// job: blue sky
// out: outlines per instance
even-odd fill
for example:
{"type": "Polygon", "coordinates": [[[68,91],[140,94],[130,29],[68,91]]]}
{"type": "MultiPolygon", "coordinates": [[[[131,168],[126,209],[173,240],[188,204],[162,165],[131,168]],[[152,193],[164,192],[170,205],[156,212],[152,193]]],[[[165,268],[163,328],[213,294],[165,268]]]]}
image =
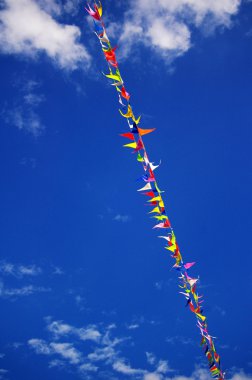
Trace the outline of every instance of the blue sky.
{"type": "MultiPolygon", "coordinates": [[[[185,301],[178,293],[177,275],[171,269],[172,263],[146,214],[148,210],[142,196],[137,193],[141,171],[132,154],[121,146],[126,142],[118,135],[127,131],[127,126],[119,114],[116,93],[102,74],[107,68],[82,2],[75,0],[1,0],[0,5],[0,53],[1,75],[0,112],[1,212],[0,216],[1,236],[0,285],[1,323],[0,380],[82,379],[209,380],[204,356],[199,346],[200,336],[192,314],[185,308],[185,301]]],[[[202,2],[197,0],[134,0],[121,1],[103,0],[105,20],[110,38],[118,48],[120,67],[136,113],[142,115],[142,128],[156,128],[156,132],[144,138],[151,160],[162,163],[156,174],[183,255],[187,261],[197,261],[192,273],[200,276],[200,289],[204,297],[210,333],[218,338],[216,344],[229,380],[248,380],[252,377],[251,314],[251,260],[250,249],[251,219],[251,171],[252,5],[250,1],[228,0],[202,2]]]]}

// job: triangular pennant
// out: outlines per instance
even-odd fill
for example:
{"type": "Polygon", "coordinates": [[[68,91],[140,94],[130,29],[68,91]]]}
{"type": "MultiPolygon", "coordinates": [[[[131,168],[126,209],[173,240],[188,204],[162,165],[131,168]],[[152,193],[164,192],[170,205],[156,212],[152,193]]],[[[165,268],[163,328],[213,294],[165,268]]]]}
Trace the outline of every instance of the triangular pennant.
{"type": "Polygon", "coordinates": [[[136,119],[135,120],[135,116],[133,114],[132,119],[135,123],[137,125],[140,123],[141,115],[136,119]]]}
{"type": "Polygon", "coordinates": [[[120,113],[123,117],[128,118],[132,118],[133,116],[133,114],[132,109],[130,105],[128,105],[127,113],[125,114],[124,115],[120,109],[119,110],[120,113]]]}
{"type": "Polygon", "coordinates": [[[177,245],[170,245],[172,246],[167,246],[164,248],[174,253],[175,252],[177,247],[175,246],[177,245]]]}
{"type": "Polygon", "coordinates": [[[162,238],[168,241],[170,241],[170,237],[168,236],[159,236],[157,237],[162,238]]]}
{"type": "Polygon", "coordinates": [[[125,107],[126,106],[123,102],[121,97],[119,93],[118,95],[119,99],[119,103],[123,106],[125,107]]]}
{"type": "MultiPolygon", "coordinates": [[[[124,84],[122,83],[124,82],[118,81],[111,84],[113,86],[119,87],[117,86],[121,86],[124,84]]],[[[121,90],[117,88],[118,93],[119,91],[121,90]]]]}
{"type": "Polygon", "coordinates": [[[140,135],[143,136],[152,132],[157,128],[149,129],[144,129],[138,128],[139,132],[140,135]]]}
{"type": "Polygon", "coordinates": [[[158,196],[153,198],[148,202],[160,201],[161,200],[161,196],[158,196]]]}
{"type": "Polygon", "coordinates": [[[147,196],[151,197],[154,197],[155,195],[153,191],[149,191],[151,192],[146,192],[142,194],[147,196]]]}
{"type": "Polygon", "coordinates": [[[161,200],[159,203],[160,208],[164,208],[164,202],[161,200]]]}
{"type": "Polygon", "coordinates": [[[132,128],[132,133],[136,134],[140,133],[138,131],[138,128],[136,124],[134,122],[132,128]]]}
{"type": "Polygon", "coordinates": [[[152,213],[159,213],[160,215],[160,211],[159,207],[155,207],[152,211],[149,212],[149,214],[152,213]]]}
{"type": "Polygon", "coordinates": [[[127,147],[135,149],[137,145],[136,142],[132,142],[134,143],[131,143],[123,145],[125,147],[127,147]]]}
{"type": "Polygon", "coordinates": [[[134,152],[138,152],[140,150],[144,148],[144,147],[143,143],[141,139],[139,139],[137,143],[137,145],[134,151],[134,152]]]}
{"type": "Polygon", "coordinates": [[[130,94],[126,91],[125,87],[122,87],[121,89],[121,93],[122,97],[126,99],[127,100],[131,99],[130,98],[130,94]]]}
{"type": "Polygon", "coordinates": [[[100,1],[99,0],[99,4],[100,5],[96,6],[96,10],[97,9],[100,16],[101,18],[102,14],[102,5],[100,1]]]}
{"type": "Polygon", "coordinates": [[[158,220],[166,220],[169,218],[165,215],[158,216],[157,214],[157,216],[153,216],[153,218],[156,218],[158,220]]]}
{"type": "Polygon", "coordinates": [[[160,166],[160,164],[158,165],[153,165],[153,163],[149,163],[151,170],[153,171],[160,166]]]}
{"type": "Polygon", "coordinates": [[[151,190],[152,188],[150,183],[147,184],[143,187],[142,188],[137,190],[138,191],[142,191],[151,190]]]}
{"type": "Polygon", "coordinates": [[[138,151],[137,161],[142,162],[144,162],[144,159],[138,151]]]}
{"type": "Polygon", "coordinates": [[[102,18],[101,17],[99,13],[99,11],[96,5],[94,6],[95,10],[94,10],[88,5],[87,4],[88,8],[89,9],[85,8],[86,10],[89,14],[91,16],[96,20],[98,21],[102,18]]]}
{"type": "Polygon", "coordinates": [[[104,74],[107,78],[112,79],[118,82],[122,82],[122,80],[119,74],[112,74],[112,72],[109,74],[104,74]]]}
{"type": "Polygon", "coordinates": [[[100,36],[104,36],[104,34],[106,34],[103,28],[100,24],[95,22],[95,20],[93,20],[94,26],[96,31],[99,35],[100,36]]]}
{"type": "Polygon", "coordinates": [[[168,228],[164,225],[166,224],[162,222],[160,223],[159,223],[153,227],[153,229],[160,228],[168,228]]]}
{"type": "Polygon", "coordinates": [[[120,136],[127,138],[134,141],[134,135],[131,133],[130,132],[126,133],[120,134],[120,136]]]}
{"type": "Polygon", "coordinates": [[[188,269],[192,267],[195,263],[196,262],[191,262],[193,263],[188,263],[184,264],[185,269],[188,269]]]}

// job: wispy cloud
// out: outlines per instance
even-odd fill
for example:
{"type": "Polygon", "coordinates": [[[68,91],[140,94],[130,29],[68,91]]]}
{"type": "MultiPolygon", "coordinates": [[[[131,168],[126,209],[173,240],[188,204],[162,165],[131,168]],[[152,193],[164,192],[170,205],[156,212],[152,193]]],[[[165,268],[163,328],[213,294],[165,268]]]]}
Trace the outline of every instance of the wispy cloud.
{"type": "Polygon", "coordinates": [[[76,328],[68,324],[64,323],[61,321],[51,321],[50,317],[46,319],[48,323],[47,328],[54,336],[57,340],[61,337],[65,337],[69,335],[77,336],[80,340],[84,341],[88,340],[92,341],[97,342],[99,341],[101,337],[101,333],[100,333],[95,325],[89,325],[85,328],[76,328]]]}
{"type": "Polygon", "coordinates": [[[221,307],[217,305],[215,305],[213,309],[214,309],[215,312],[219,313],[222,317],[226,316],[226,311],[221,307]]]}
{"type": "Polygon", "coordinates": [[[36,352],[34,353],[45,355],[52,358],[49,362],[49,367],[55,367],[68,369],[69,366],[82,376],[88,376],[92,373],[104,371],[111,374],[111,379],[116,374],[120,373],[136,380],[142,380],[148,373],[164,376],[171,372],[168,362],[164,360],[158,360],[154,354],[147,354],[153,356],[152,362],[148,356],[147,361],[147,366],[152,367],[152,371],[149,371],[145,368],[134,368],[126,357],[122,354],[122,350],[125,345],[132,343],[132,337],[119,337],[115,336],[117,325],[111,324],[106,326],[102,325],[89,325],[81,328],[73,326],[62,321],[52,320],[50,316],[45,319],[47,324],[46,328],[52,338],[48,340],[33,338],[28,341],[28,346],[36,352]],[[85,354],[79,350],[80,342],[82,346],[86,343],[84,350],[85,354]]]}
{"type": "Polygon", "coordinates": [[[2,117],[6,123],[31,134],[35,137],[37,137],[42,133],[45,128],[42,122],[38,113],[38,109],[40,105],[45,99],[44,95],[39,92],[39,89],[41,85],[40,83],[33,80],[21,81],[19,80],[12,85],[15,89],[16,95],[14,104],[10,105],[11,104],[6,105],[2,112],[2,117]]]}
{"type": "Polygon", "coordinates": [[[30,296],[36,293],[40,293],[51,292],[52,290],[49,286],[44,286],[44,282],[41,284],[45,276],[49,274],[54,274],[51,269],[49,272],[47,267],[42,269],[40,266],[34,264],[30,264],[14,263],[3,259],[0,263],[0,274],[2,278],[0,278],[0,298],[15,300],[21,297],[30,296]],[[27,284],[28,280],[30,282],[27,284]]]}
{"type": "MultiPolygon", "coordinates": [[[[49,360],[49,368],[56,368],[74,371],[82,378],[96,379],[99,371],[99,376],[114,379],[120,374],[135,380],[210,380],[211,378],[208,370],[197,366],[190,376],[186,376],[171,368],[168,361],[160,359],[153,353],[146,351],[146,366],[142,368],[132,366],[129,359],[123,355],[123,349],[128,342],[132,343],[132,338],[128,337],[119,337],[115,336],[117,326],[113,324],[105,326],[103,324],[97,325],[94,324],[83,327],[76,327],[62,321],[55,321],[48,317],[46,319],[47,326],[46,327],[51,336],[48,340],[35,338],[29,339],[28,346],[37,354],[48,356],[49,360]]],[[[251,376],[245,373],[241,370],[236,369],[233,373],[230,373],[229,380],[252,380],[251,376]]]]}
{"type": "Polygon", "coordinates": [[[39,115],[33,110],[29,110],[27,114],[24,107],[19,106],[21,107],[14,107],[13,109],[5,111],[4,114],[4,118],[6,123],[12,125],[16,127],[20,130],[23,130],[29,133],[30,133],[36,137],[39,136],[44,128],[43,123],[42,125],[39,115]]]}
{"type": "Polygon", "coordinates": [[[0,379],[4,379],[2,380],[6,379],[6,376],[5,376],[9,371],[5,369],[1,368],[0,369],[0,379]]]}
{"type": "Polygon", "coordinates": [[[120,35],[119,43],[122,48],[122,55],[128,56],[134,47],[140,44],[152,49],[163,57],[169,62],[188,51],[192,45],[192,37],[193,29],[197,28],[207,33],[211,33],[219,27],[231,27],[232,17],[239,11],[240,0],[231,0],[221,1],[217,0],[209,1],[187,0],[175,0],[171,1],[161,0],[131,0],[129,9],[125,14],[124,23],[119,25],[112,23],[110,27],[111,33],[116,32],[120,35]]]}
{"type": "Polygon", "coordinates": [[[70,70],[76,69],[80,64],[84,67],[89,65],[90,57],[86,49],[79,42],[81,32],[77,26],[64,24],[57,21],[54,16],[59,16],[63,10],[69,13],[73,12],[74,2],[67,1],[61,8],[57,1],[52,0],[48,1],[44,0],[37,1],[33,0],[2,0],[2,8],[0,12],[0,50],[6,54],[17,54],[37,58],[39,54],[44,54],[59,67],[70,70]]]}
{"type": "Polygon", "coordinates": [[[138,323],[133,323],[128,325],[127,324],[127,329],[132,330],[138,329],[140,326],[138,323]]]}
{"type": "Polygon", "coordinates": [[[57,266],[54,266],[53,269],[53,274],[58,275],[63,275],[64,273],[64,271],[62,270],[63,269],[57,266]]]}
{"type": "MultiPolygon", "coordinates": [[[[165,380],[211,380],[212,378],[208,370],[207,369],[198,367],[193,372],[190,376],[177,375],[171,378],[166,376],[165,380]]],[[[252,380],[252,376],[250,374],[246,374],[241,370],[240,370],[233,374],[230,376],[229,374],[229,380],[252,380]]]]}
{"type": "Polygon", "coordinates": [[[3,298],[14,298],[28,296],[37,293],[46,292],[50,292],[51,290],[50,288],[46,288],[41,286],[37,286],[29,285],[16,288],[14,288],[6,287],[3,282],[0,282],[0,297],[3,298]]]}
{"type": "Polygon", "coordinates": [[[129,219],[131,219],[129,215],[126,215],[118,214],[112,219],[115,221],[125,223],[129,221],[131,220],[129,219]]]}
{"type": "Polygon", "coordinates": [[[125,364],[125,362],[120,360],[118,360],[114,362],[113,365],[112,364],[114,370],[120,373],[127,375],[142,375],[146,373],[146,370],[141,369],[137,369],[133,368],[128,364],[125,364]]]}
{"type": "Polygon", "coordinates": [[[79,364],[82,356],[80,352],[69,343],[57,343],[53,342],[49,343],[41,339],[30,339],[28,342],[29,346],[34,349],[36,353],[46,355],[53,355],[57,354],[61,357],[66,360],[71,364],[79,364]]]}
{"type": "Polygon", "coordinates": [[[4,275],[9,275],[13,276],[17,278],[22,278],[26,276],[36,276],[42,273],[42,269],[39,267],[35,265],[29,265],[15,264],[8,262],[2,261],[4,262],[0,262],[0,272],[4,275]]]}
{"type": "Polygon", "coordinates": [[[173,345],[176,344],[189,345],[193,345],[194,343],[192,339],[190,338],[178,335],[171,337],[167,337],[166,340],[166,342],[173,345]]]}

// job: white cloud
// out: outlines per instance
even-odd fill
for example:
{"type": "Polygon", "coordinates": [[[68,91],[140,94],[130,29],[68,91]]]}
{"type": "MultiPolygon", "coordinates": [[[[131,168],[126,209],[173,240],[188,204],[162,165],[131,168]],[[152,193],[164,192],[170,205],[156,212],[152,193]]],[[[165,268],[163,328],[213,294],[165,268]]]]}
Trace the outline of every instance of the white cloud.
{"type": "Polygon", "coordinates": [[[152,365],[154,365],[156,361],[156,358],[154,354],[149,352],[146,352],[147,362],[152,365]]]}
{"type": "Polygon", "coordinates": [[[146,375],[145,373],[144,380],[161,380],[161,378],[159,374],[153,373],[147,373],[146,375]]]}
{"type": "Polygon", "coordinates": [[[109,371],[114,371],[131,375],[136,374],[141,375],[146,372],[141,369],[134,369],[129,364],[125,364],[126,360],[121,354],[118,346],[124,342],[129,338],[123,338],[111,337],[111,333],[116,327],[114,323],[102,328],[100,333],[96,325],[89,325],[82,328],[78,328],[62,322],[63,321],[52,321],[50,317],[47,317],[47,330],[52,334],[53,340],[48,342],[42,339],[33,338],[28,341],[28,345],[38,354],[50,356],[57,356],[49,362],[49,367],[56,367],[63,368],[69,365],[74,366],[77,371],[81,376],[98,370],[98,365],[106,366],[109,371]],[[90,345],[86,345],[87,354],[85,356],[75,347],[76,341],[76,337],[83,346],[86,341],[92,341],[92,351],[90,351],[90,345]],[[74,336],[74,340],[72,343],[68,340],[74,336]],[[60,339],[64,339],[63,343],[60,339]],[[69,341],[66,343],[66,339],[69,341]]]}
{"type": "Polygon", "coordinates": [[[142,369],[135,369],[131,367],[132,366],[126,364],[122,361],[120,360],[118,360],[113,363],[113,369],[120,373],[127,375],[135,375],[144,374],[146,371],[142,369]]]}
{"type": "Polygon", "coordinates": [[[81,353],[72,346],[72,344],[68,343],[50,343],[50,347],[53,349],[54,353],[58,354],[63,357],[63,358],[68,360],[71,364],[77,364],[80,362],[81,358],[81,353]]]}
{"type": "Polygon", "coordinates": [[[44,95],[38,92],[38,88],[40,87],[40,83],[32,80],[24,81],[18,81],[14,84],[15,90],[15,103],[11,106],[6,106],[2,113],[4,119],[6,123],[14,126],[20,130],[26,131],[36,137],[40,135],[44,129],[44,125],[43,125],[37,112],[37,110],[40,105],[45,99],[44,95]]]}
{"type": "Polygon", "coordinates": [[[194,343],[192,339],[187,337],[176,335],[178,336],[168,337],[166,338],[166,342],[170,344],[175,344],[190,345],[194,345],[194,343]]]}
{"type": "Polygon", "coordinates": [[[64,273],[64,271],[59,267],[54,267],[54,269],[53,274],[58,275],[63,275],[64,273]]]}
{"type": "Polygon", "coordinates": [[[248,375],[246,374],[242,371],[241,371],[238,373],[234,374],[230,380],[252,380],[252,375],[248,375]]]}
{"type": "Polygon", "coordinates": [[[170,369],[167,361],[163,360],[159,360],[158,364],[157,365],[156,371],[159,373],[165,374],[169,372],[173,372],[174,371],[170,369]]]}
{"type": "Polygon", "coordinates": [[[40,292],[48,292],[52,290],[50,288],[40,287],[35,286],[31,285],[21,287],[17,288],[8,288],[2,283],[4,282],[0,282],[0,297],[5,298],[14,298],[19,297],[32,295],[32,294],[40,292]]]}
{"type": "Polygon", "coordinates": [[[86,364],[82,364],[79,368],[80,372],[97,372],[98,368],[99,367],[92,365],[94,364],[88,363],[84,363],[86,364]]]}
{"type": "MultiPolygon", "coordinates": [[[[5,7],[0,12],[0,49],[3,53],[10,54],[19,54],[31,57],[37,57],[39,53],[44,53],[61,68],[73,70],[82,65],[82,67],[88,66],[90,61],[90,57],[86,49],[78,42],[80,37],[80,30],[77,26],[62,24],[53,19],[52,15],[57,14],[61,11],[55,1],[51,0],[44,1],[26,0],[3,0],[5,7]]],[[[69,9],[69,1],[64,5],[69,9]]]]}
{"type": "Polygon", "coordinates": [[[42,272],[41,268],[35,265],[29,265],[13,264],[9,262],[1,262],[0,265],[0,273],[4,274],[5,275],[10,275],[14,276],[18,278],[21,278],[25,276],[36,276],[42,273],[42,272]]]}
{"type": "Polygon", "coordinates": [[[149,374],[154,376],[154,375],[158,376],[162,374],[164,375],[168,373],[169,372],[174,372],[174,370],[170,368],[170,367],[167,361],[165,360],[158,360],[154,354],[149,352],[146,352],[147,361],[150,365],[154,366],[155,364],[155,372],[149,374]]]}
{"type": "Polygon", "coordinates": [[[44,127],[37,113],[32,110],[29,110],[26,114],[25,110],[21,107],[16,107],[11,110],[5,112],[5,116],[4,118],[6,123],[14,126],[20,130],[22,130],[32,134],[34,137],[38,137],[44,129],[44,127]]]}
{"type": "MultiPolygon", "coordinates": [[[[50,317],[46,318],[48,331],[52,334],[52,339],[48,341],[34,338],[29,340],[28,344],[37,354],[41,354],[50,357],[49,368],[53,367],[68,370],[70,365],[71,371],[75,370],[78,375],[82,378],[92,379],[97,377],[96,373],[100,374],[105,371],[107,378],[115,379],[120,374],[135,380],[212,380],[208,369],[197,367],[190,376],[185,376],[173,373],[171,374],[174,370],[170,368],[167,360],[161,360],[152,353],[146,351],[147,362],[147,366],[143,368],[134,368],[129,361],[123,354],[123,343],[130,338],[124,338],[112,337],[116,327],[113,325],[104,326],[99,328],[95,325],[89,325],[82,328],[75,327],[61,321],[52,321],[50,317]],[[89,328],[93,331],[99,331],[100,335],[99,339],[91,340],[92,346],[86,337],[83,341],[81,331],[88,332],[89,328]],[[83,353],[76,347],[80,347],[80,342],[83,349],[83,353]],[[68,341],[73,337],[73,341],[68,341]],[[64,338],[64,341],[59,340],[64,338]]],[[[252,380],[251,376],[237,370],[228,378],[231,380],[252,380]]]]}
{"type": "Polygon", "coordinates": [[[37,339],[33,338],[35,339],[30,339],[28,342],[29,346],[33,348],[37,354],[50,355],[52,351],[48,344],[43,340],[41,339],[37,339]]]}
{"type": "MultiPolygon", "coordinates": [[[[209,371],[207,369],[201,368],[200,367],[195,369],[191,376],[183,376],[178,375],[174,377],[170,378],[171,377],[167,378],[166,376],[165,380],[212,380],[212,378],[209,371]]],[[[232,376],[229,376],[229,380],[252,380],[252,376],[249,374],[245,374],[242,370],[239,372],[234,373],[232,376]]],[[[147,380],[151,380],[153,379],[148,379],[147,377],[147,380]]]]}
{"type": "Polygon", "coordinates": [[[64,4],[63,5],[63,10],[67,13],[72,15],[76,15],[79,9],[80,4],[82,4],[84,3],[80,0],[66,0],[64,4]]]}
{"type": "Polygon", "coordinates": [[[134,330],[139,328],[141,326],[137,323],[132,323],[134,324],[127,325],[127,328],[130,330],[134,330]]]}
{"type": "Polygon", "coordinates": [[[2,380],[6,379],[5,375],[9,372],[8,370],[4,369],[1,368],[0,371],[0,379],[4,379],[2,380]]]}
{"type": "Polygon", "coordinates": [[[80,361],[82,356],[80,352],[75,348],[73,346],[71,343],[57,343],[53,342],[49,343],[41,339],[30,339],[28,342],[29,346],[34,349],[37,354],[50,355],[56,354],[60,355],[63,359],[65,359],[71,364],[78,364],[80,361]]]}
{"type": "Polygon", "coordinates": [[[96,362],[103,361],[109,363],[110,363],[116,358],[117,354],[117,353],[113,347],[110,346],[106,346],[101,348],[96,348],[93,353],[88,354],[88,359],[92,362],[96,362]]]}
{"type": "Polygon", "coordinates": [[[214,311],[218,312],[222,317],[226,316],[226,311],[221,307],[217,305],[214,306],[214,311]]]}
{"type": "Polygon", "coordinates": [[[120,35],[119,44],[121,48],[122,55],[127,56],[133,47],[140,43],[148,47],[152,47],[157,52],[161,54],[169,62],[176,57],[185,53],[192,46],[192,31],[193,27],[199,28],[208,33],[212,32],[219,27],[230,27],[232,18],[238,11],[241,0],[174,0],[130,0],[130,4],[129,11],[126,12],[123,25],[119,27],[112,23],[110,27],[111,32],[117,31],[120,35]]]}
{"type": "Polygon", "coordinates": [[[71,334],[77,336],[80,340],[84,341],[88,340],[96,342],[100,340],[101,334],[98,330],[96,326],[92,325],[90,325],[85,328],[77,328],[62,322],[63,321],[52,321],[54,322],[49,323],[47,327],[48,330],[52,333],[53,333],[54,337],[58,339],[58,338],[71,334]]]}
{"type": "Polygon", "coordinates": [[[118,214],[112,219],[115,221],[125,223],[129,221],[130,221],[130,216],[128,215],[124,215],[118,214]]]}

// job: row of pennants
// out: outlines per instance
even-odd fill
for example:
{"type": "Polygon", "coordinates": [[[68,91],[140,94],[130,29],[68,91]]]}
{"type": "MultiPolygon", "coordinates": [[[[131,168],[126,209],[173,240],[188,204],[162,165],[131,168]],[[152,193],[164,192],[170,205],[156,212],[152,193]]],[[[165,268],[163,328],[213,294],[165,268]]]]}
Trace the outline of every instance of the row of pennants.
{"type": "Polygon", "coordinates": [[[202,297],[197,292],[197,286],[198,278],[191,277],[188,272],[195,262],[185,263],[182,257],[174,231],[166,212],[161,190],[159,189],[154,172],[160,165],[155,165],[149,160],[143,140],[143,136],[152,132],[156,129],[143,129],[139,127],[141,116],[135,117],[130,101],[130,95],[126,89],[120,72],[118,67],[118,63],[115,52],[117,48],[112,48],[111,44],[106,32],[105,26],[102,19],[102,4],[95,2],[93,6],[87,5],[86,12],[93,18],[95,33],[100,43],[105,59],[108,63],[109,73],[104,75],[111,81],[111,85],[115,87],[121,106],[125,108],[124,112],[119,108],[120,115],[127,120],[129,131],[121,134],[121,136],[129,141],[123,146],[130,149],[136,154],[136,160],[142,164],[144,173],[140,178],[144,185],[137,191],[150,198],[147,203],[153,207],[149,213],[157,222],[153,228],[158,230],[162,230],[166,233],[159,237],[166,241],[165,249],[169,251],[172,257],[175,261],[173,268],[179,273],[180,287],[179,293],[185,297],[186,301],[186,305],[192,313],[194,313],[197,320],[197,325],[201,335],[201,344],[208,362],[209,369],[213,378],[220,380],[224,379],[225,373],[221,370],[220,357],[216,350],[214,343],[214,337],[209,334],[206,317],[203,313],[202,305],[203,301],[202,297]]]}

